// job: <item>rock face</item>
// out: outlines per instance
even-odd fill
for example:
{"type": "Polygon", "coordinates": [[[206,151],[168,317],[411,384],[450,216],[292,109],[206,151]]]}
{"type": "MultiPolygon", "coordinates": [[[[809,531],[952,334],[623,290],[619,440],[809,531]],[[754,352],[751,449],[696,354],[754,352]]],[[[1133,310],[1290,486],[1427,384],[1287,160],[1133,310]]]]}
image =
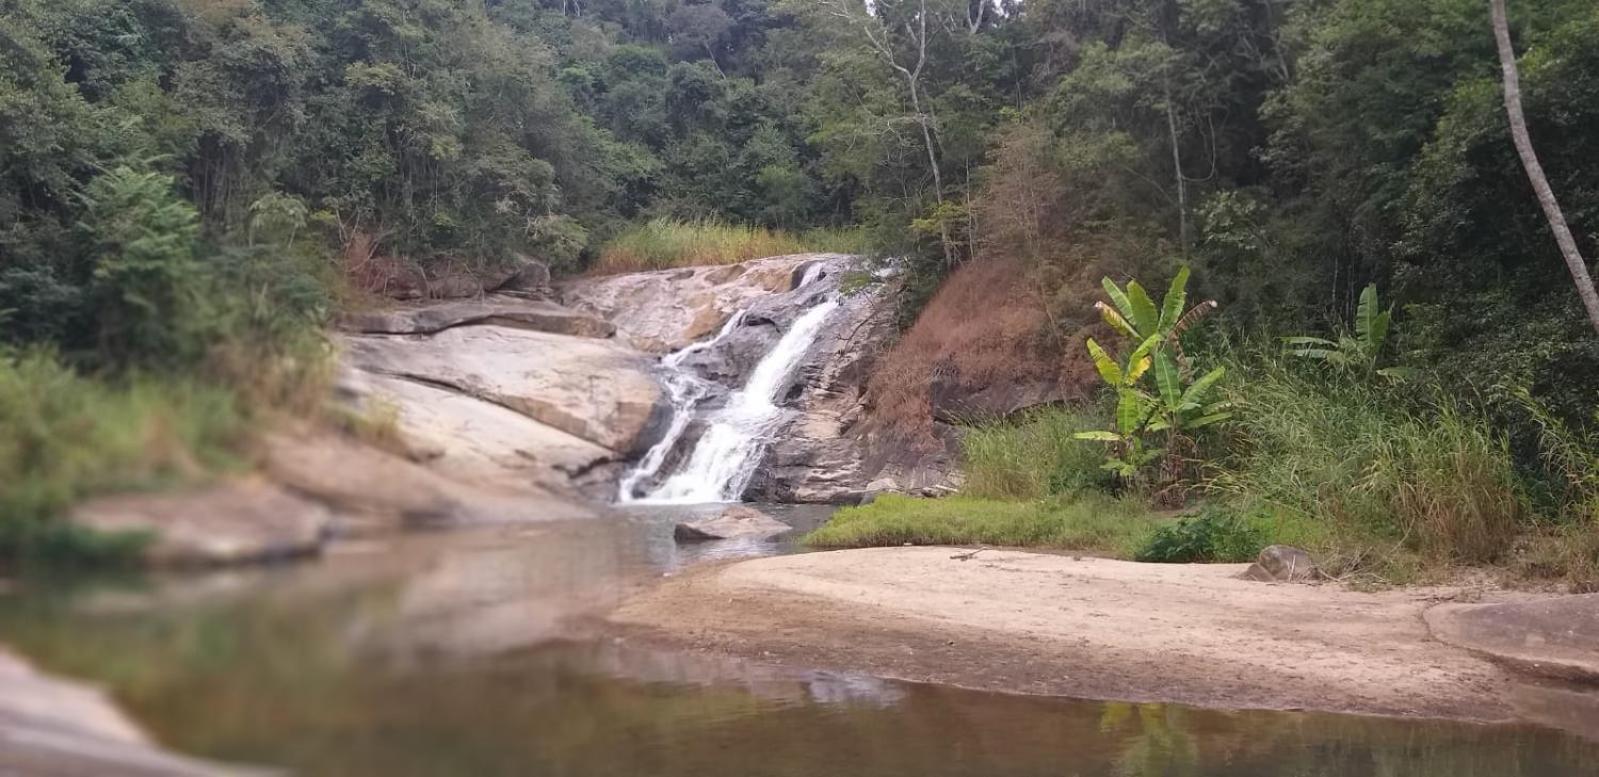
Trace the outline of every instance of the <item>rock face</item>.
{"type": "Polygon", "coordinates": [[[1249,567],[1242,576],[1246,579],[1267,582],[1306,582],[1321,579],[1321,573],[1308,553],[1300,549],[1288,546],[1274,545],[1266,548],[1261,552],[1256,562],[1249,567]]]}
{"type": "Polygon", "coordinates": [[[644,356],[615,343],[495,326],[471,326],[449,329],[430,336],[350,336],[342,339],[346,364],[361,372],[423,383],[507,408],[538,422],[625,456],[639,455],[650,443],[663,393],[652,372],[654,365],[644,356]]]}
{"type": "Polygon", "coordinates": [[[17,657],[0,648],[0,774],[39,777],[80,777],[88,774],[115,777],[190,777],[242,774],[246,772],[162,752],[98,690],[44,676],[17,657]]]}
{"type": "Polygon", "coordinates": [[[789,532],[791,527],[759,511],[743,506],[734,506],[713,517],[678,523],[674,529],[674,538],[679,542],[696,542],[745,538],[766,538],[789,532]]]}
{"type": "Polygon", "coordinates": [[[565,305],[599,316],[617,325],[621,337],[640,350],[659,355],[673,352],[716,334],[734,314],[766,296],[791,291],[803,277],[805,267],[818,262],[851,262],[851,258],[834,254],[806,254],[757,260],[737,265],[689,268],[574,280],[560,285],[557,291],[565,305]]]}
{"type": "Polygon", "coordinates": [[[210,566],[280,560],[317,553],[332,524],[332,513],[323,505],[295,495],[271,483],[253,479],[232,481],[194,492],[169,494],[127,495],[95,499],[77,506],[69,517],[78,526],[114,535],[138,534],[150,537],[143,551],[148,561],[157,565],[184,566],[210,566]]]}

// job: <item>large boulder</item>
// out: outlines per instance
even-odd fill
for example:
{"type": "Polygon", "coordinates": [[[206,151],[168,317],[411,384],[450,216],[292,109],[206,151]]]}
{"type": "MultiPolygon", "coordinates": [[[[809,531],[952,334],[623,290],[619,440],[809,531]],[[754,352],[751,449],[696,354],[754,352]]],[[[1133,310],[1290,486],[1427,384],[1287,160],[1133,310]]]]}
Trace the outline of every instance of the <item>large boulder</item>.
{"type": "Polygon", "coordinates": [[[677,523],[674,529],[674,538],[679,542],[697,542],[745,538],[768,538],[791,531],[791,527],[757,510],[742,505],[730,507],[716,516],[677,523]]]}
{"type": "Polygon", "coordinates": [[[653,375],[654,361],[617,343],[494,326],[451,328],[426,337],[384,336],[349,336],[342,339],[346,364],[364,372],[418,382],[496,404],[623,456],[639,455],[648,447],[665,415],[662,388],[653,375]]]}
{"type": "Polygon", "coordinates": [[[612,276],[582,278],[562,283],[558,290],[564,304],[593,313],[618,325],[619,334],[639,349],[656,354],[670,353],[715,335],[733,315],[766,296],[791,291],[804,276],[804,267],[821,264],[823,271],[844,269],[856,261],[851,257],[833,254],[806,254],[756,260],[737,265],[688,268],[612,276]]]}
{"type": "Polygon", "coordinates": [[[1262,550],[1257,559],[1243,574],[1243,578],[1263,582],[1279,582],[1290,583],[1314,581],[1321,578],[1321,572],[1311,557],[1306,551],[1289,546],[1273,545],[1262,550]]]}
{"type": "Polygon", "coordinates": [[[106,534],[148,537],[143,551],[149,563],[166,566],[216,566],[279,560],[319,553],[334,518],[326,507],[257,478],[228,481],[197,491],[157,494],[130,494],[94,499],[76,506],[68,518],[75,525],[106,534]]]}
{"type": "Polygon", "coordinates": [[[459,326],[486,324],[580,337],[604,339],[616,334],[616,327],[608,322],[549,302],[533,301],[495,295],[480,299],[411,305],[379,310],[350,312],[340,316],[338,324],[345,331],[362,334],[428,335],[459,326]]]}
{"type": "Polygon", "coordinates": [[[453,526],[539,522],[590,517],[591,512],[529,482],[484,482],[453,477],[386,451],[333,434],[279,434],[267,439],[265,468],[270,476],[283,485],[337,509],[349,525],[382,530],[392,530],[414,525],[453,526]]]}
{"type": "Polygon", "coordinates": [[[510,273],[506,274],[495,283],[492,290],[538,297],[546,297],[552,294],[550,268],[543,263],[523,257],[510,273]]]}
{"type": "Polygon", "coordinates": [[[451,390],[406,379],[346,369],[339,378],[339,388],[357,411],[371,417],[391,420],[405,454],[423,461],[442,474],[468,482],[517,487],[537,486],[564,492],[596,467],[618,460],[614,451],[542,423],[505,407],[451,390]]]}

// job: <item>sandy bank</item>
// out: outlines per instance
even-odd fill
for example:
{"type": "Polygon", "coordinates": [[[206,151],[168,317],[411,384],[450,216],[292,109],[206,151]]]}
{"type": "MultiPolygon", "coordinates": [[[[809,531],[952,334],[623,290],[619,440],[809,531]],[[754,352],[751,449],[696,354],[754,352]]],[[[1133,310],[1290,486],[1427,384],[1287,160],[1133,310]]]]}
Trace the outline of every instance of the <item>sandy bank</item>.
{"type": "Polygon", "coordinates": [[[1429,608],[1444,602],[1523,600],[1528,596],[1439,588],[1362,593],[1334,585],[1272,585],[1236,579],[1243,566],[1167,566],[1005,551],[985,551],[972,560],[958,560],[948,548],[886,548],[769,558],[695,570],[627,600],[611,619],[636,637],[680,647],[755,656],[778,662],[864,671],[890,677],[1004,691],[1239,708],[1304,709],[1497,721],[1516,718],[1520,680],[1488,660],[1430,638],[1423,616],[1429,608]]]}

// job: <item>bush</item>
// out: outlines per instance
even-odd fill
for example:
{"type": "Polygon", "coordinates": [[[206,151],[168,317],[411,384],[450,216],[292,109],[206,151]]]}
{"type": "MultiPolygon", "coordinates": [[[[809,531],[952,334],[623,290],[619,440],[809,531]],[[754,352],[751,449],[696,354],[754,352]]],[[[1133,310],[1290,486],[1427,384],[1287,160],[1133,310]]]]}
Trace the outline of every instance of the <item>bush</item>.
{"type": "Polygon", "coordinates": [[[193,481],[237,463],[234,454],[246,427],[230,392],[175,379],[129,378],[113,384],[78,375],[47,352],[0,355],[0,463],[0,559],[68,555],[76,549],[94,557],[120,545],[91,538],[58,522],[61,513],[77,500],[106,492],[151,489],[193,481]]]}
{"type": "Polygon", "coordinates": [[[1264,528],[1231,511],[1214,507],[1208,507],[1198,513],[1181,518],[1174,523],[1161,526],[1135,554],[1134,559],[1141,562],[1168,563],[1244,562],[1253,560],[1271,541],[1264,528]]]}
{"type": "Polygon", "coordinates": [[[1033,499],[1070,494],[1111,485],[1110,475],[1102,468],[1103,456],[1099,446],[1075,438],[1076,433],[1100,428],[1105,422],[1090,408],[1048,407],[1030,412],[1019,420],[980,426],[967,431],[961,441],[966,475],[964,493],[976,497],[998,499],[1033,499]]]}
{"type": "Polygon", "coordinates": [[[1408,387],[1416,409],[1405,409],[1396,389],[1309,376],[1270,358],[1237,367],[1245,377],[1234,397],[1242,407],[1238,432],[1240,448],[1223,466],[1214,486],[1326,523],[1340,533],[1385,538],[1437,560],[1472,563],[1496,561],[1512,544],[1531,512],[1503,435],[1437,391],[1426,393],[1408,387]]]}
{"type": "Polygon", "coordinates": [[[960,496],[937,501],[886,494],[869,505],[842,509],[824,526],[804,538],[809,546],[830,548],[914,545],[963,545],[980,544],[1013,547],[1038,547],[1103,552],[1126,557],[1146,542],[1158,520],[1140,501],[1115,499],[1104,495],[1085,495],[1073,500],[1047,500],[1031,502],[999,501],[960,496]]]}

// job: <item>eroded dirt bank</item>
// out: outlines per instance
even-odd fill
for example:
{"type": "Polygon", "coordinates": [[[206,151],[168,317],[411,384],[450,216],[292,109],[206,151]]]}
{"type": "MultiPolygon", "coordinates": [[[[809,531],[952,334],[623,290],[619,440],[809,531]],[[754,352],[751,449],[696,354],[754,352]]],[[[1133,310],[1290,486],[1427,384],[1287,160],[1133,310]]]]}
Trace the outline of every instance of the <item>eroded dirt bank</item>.
{"type": "Polygon", "coordinates": [[[1429,608],[1452,601],[1522,601],[1530,596],[1439,587],[1363,594],[1337,585],[1272,585],[1236,579],[1244,567],[1155,565],[1008,551],[985,551],[966,561],[949,548],[884,548],[770,558],[697,569],[627,600],[610,618],[633,638],[684,648],[758,657],[769,661],[863,671],[889,677],[1000,691],[1136,701],[1167,701],[1210,707],[1315,710],[1487,721],[1517,720],[1523,680],[1488,660],[1432,639],[1422,617],[1429,608]]]}

